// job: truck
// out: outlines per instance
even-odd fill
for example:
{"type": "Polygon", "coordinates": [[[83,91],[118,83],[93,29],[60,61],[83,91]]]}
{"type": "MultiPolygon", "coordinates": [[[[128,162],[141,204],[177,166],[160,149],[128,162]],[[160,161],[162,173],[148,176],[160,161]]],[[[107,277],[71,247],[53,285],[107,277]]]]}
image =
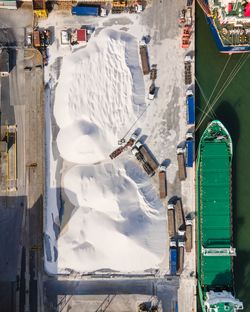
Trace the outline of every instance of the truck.
{"type": "Polygon", "coordinates": [[[183,211],[182,203],[180,198],[178,198],[174,204],[175,214],[175,228],[177,232],[179,229],[183,229],[183,228],[185,225],[183,211]]]}
{"type": "Polygon", "coordinates": [[[36,29],[33,33],[33,43],[35,48],[39,48],[41,45],[40,36],[40,32],[37,30],[36,29]]]}
{"type": "Polygon", "coordinates": [[[184,258],[184,247],[185,245],[183,237],[179,237],[178,240],[178,269],[177,273],[180,274],[181,274],[183,270],[184,258]]]}
{"type": "Polygon", "coordinates": [[[178,168],[178,172],[180,181],[182,181],[186,179],[186,169],[185,164],[184,149],[179,147],[178,149],[177,147],[177,154],[178,168]]]}
{"type": "Polygon", "coordinates": [[[172,275],[176,275],[177,269],[177,250],[176,241],[172,239],[170,242],[170,247],[169,260],[170,274],[172,275]]]}
{"type": "Polygon", "coordinates": [[[67,30],[62,30],[61,33],[61,44],[64,45],[69,45],[70,43],[70,38],[69,34],[67,30]]]}
{"type": "Polygon", "coordinates": [[[17,161],[16,157],[17,155],[16,151],[17,131],[17,126],[15,125],[8,125],[7,140],[7,150],[8,148],[7,155],[8,153],[7,160],[8,158],[7,167],[7,189],[9,192],[16,191],[17,189],[17,167],[16,165],[17,161]]]}
{"type": "Polygon", "coordinates": [[[174,205],[171,203],[169,203],[168,206],[168,210],[167,214],[168,218],[168,229],[169,237],[173,237],[175,233],[175,222],[174,209],[174,205]]]}
{"type": "Polygon", "coordinates": [[[142,165],[143,168],[150,177],[154,175],[155,173],[155,172],[150,165],[146,160],[143,155],[139,150],[137,146],[134,146],[131,151],[132,151],[132,155],[133,153],[137,159],[142,165]]]}
{"type": "Polygon", "coordinates": [[[185,18],[185,25],[191,26],[192,24],[192,8],[190,7],[188,7],[186,11],[185,18]]]}
{"type": "Polygon", "coordinates": [[[155,64],[153,64],[150,71],[150,80],[154,80],[152,81],[156,80],[157,76],[157,65],[155,64]]]}
{"type": "Polygon", "coordinates": [[[138,138],[138,134],[134,133],[133,133],[128,141],[124,147],[126,149],[128,147],[132,147],[137,139],[138,138]]]}
{"type": "Polygon", "coordinates": [[[195,124],[195,107],[194,96],[192,90],[188,90],[186,93],[186,109],[187,123],[188,125],[192,125],[195,124]]]}
{"type": "Polygon", "coordinates": [[[184,78],[185,76],[185,85],[190,85],[192,82],[191,67],[192,57],[191,59],[190,55],[186,55],[188,56],[185,56],[184,63],[184,67],[185,73],[184,78]]]}
{"type": "Polygon", "coordinates": [[[99,5],[95,5],[91,6],[92,5],[85,5],[81,6],[75,6],[71,8],[72,15],[81,16],[99,16],[100,14],[100,7],[99,5]]]}
{"type": "Polygon", "coordinates": [[[159,188],[160,198],[162,199],[166,197],[167,195],[167,189],[166,172],[166,167],[164,166],[160,166],[159,171],[159,188]]]}
{"type": "MultiPolygon", "coordinates": [[[[187,136],[186,139],[186,167],[193,167],[194,155],[194,143],[193,136],[187,136]]],[[[188,133],[187,135],[189,135],[188,133]]]]}
{"type": "Polygon", "coordinates": [[[143,162],[143,164],[142,165],[147,174],[152,177],[155,173],[155,172],[147,162],[143,162]]]}
{"type": "Polygon", "coordinates": [[[153,100],[155,96],[155,94],[156,88],[154,83],[153,81],[149,88],[148,98],[149,100],[153,100]]]}
{"type": "Polygon", "coordinates": [[[143,156],[145,160],[150,166],[154,171],[159,167],[157,166],[159,166],[157,162],[154,158],[149,152],[143,144],[139,141],[135,144],[136,147],[143,156]]]}
{"type": "Polygon", "coordinates": [[[186,219],[186,239],[185,244],[186,252],[191,252],[192,246],[192,220],[190,219],[186,219]]]}
{"type": "Polygon", "coordinates": [[[148,75],[150,72],[150,68],[148,54],[147,46],[146,44],[142,44],[141,46],[140,44],[140,54],[142,66],[143,73],[144,75],[148,75]]]}

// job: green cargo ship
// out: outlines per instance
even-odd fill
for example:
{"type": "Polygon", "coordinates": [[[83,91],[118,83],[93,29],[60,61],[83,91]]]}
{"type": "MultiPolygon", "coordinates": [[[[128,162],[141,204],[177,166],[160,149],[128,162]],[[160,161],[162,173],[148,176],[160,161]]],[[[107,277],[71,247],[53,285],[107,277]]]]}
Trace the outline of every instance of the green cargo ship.
{"type": "Polygon", "coordinates": [[[198,241],[197,266],[198,276],[198,287],[199,295],[203,312],[211,312],[234,311],[243,310],[243,305],[239,300],[234,297],[233,276],[233,257],[236,256],[236,252],[232,245],[232,217],[231,184],[231,168],[233,152],[232,141],[230,136],[223,124],[219,121],[215,120],[210,123],[202,135],[199,145],[197,164],[197,175],[196,184],[198,219],[198,225],[197,229],[198,241]]]}

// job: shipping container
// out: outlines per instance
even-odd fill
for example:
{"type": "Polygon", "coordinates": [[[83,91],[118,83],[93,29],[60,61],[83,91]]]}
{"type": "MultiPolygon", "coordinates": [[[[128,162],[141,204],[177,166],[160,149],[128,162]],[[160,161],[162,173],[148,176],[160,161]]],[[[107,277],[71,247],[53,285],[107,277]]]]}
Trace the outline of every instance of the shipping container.
{"type": "Polygon", "coordinates": [[[176,243],[175,241],[171,241],[170,244],[169,263],[170,262],[169,264],[170,268],[170,274],[172,275],[176,275],[177,267],[177,250],[176,243]]]}
{"type": "Polygon", "coordinates": [[[83,16],[99,16],[100,14],[100,6],[89,6],[85,5],[83,6],[76,6],[72,7],[72,15],[83,16]]]}
{"type": "Polygon", "coordinates": [[[186,141],[186,167],[193,167],[194,153],[194,143],[193,139],[190,139],[186,141]]]}
{"type": "Polygon", "coordinates": [[[186,94],[186,101],[187,117],[187,124],[194,124],[195,122],[195,105],[193,92],[190,90],[188,90],[186,94]]]}

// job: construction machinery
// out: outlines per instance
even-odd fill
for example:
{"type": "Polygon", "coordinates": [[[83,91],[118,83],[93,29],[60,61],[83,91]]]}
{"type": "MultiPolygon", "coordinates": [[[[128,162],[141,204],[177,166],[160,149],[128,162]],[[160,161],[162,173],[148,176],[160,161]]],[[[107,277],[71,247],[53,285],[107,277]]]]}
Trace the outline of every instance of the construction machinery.
{"type": "Polygon", "coordinates": [[[33,7],[34,15],[38,18],[47,18],[48,14],[47,12],[45,0],[33,0],[33,7]]]}
{"type": "MultiPolygon", "coordinates": [[[[133,133],[130,138],[126,144],[119,147],[115,150],[108,156],[112,159],[113,159],[120,155],[122,152],[133,146],[138,137],[139,136],[135,133],[133,133]]],[[[125,143],[125,139],[123,139],[118,142],[120,142],[125,143]]]]}

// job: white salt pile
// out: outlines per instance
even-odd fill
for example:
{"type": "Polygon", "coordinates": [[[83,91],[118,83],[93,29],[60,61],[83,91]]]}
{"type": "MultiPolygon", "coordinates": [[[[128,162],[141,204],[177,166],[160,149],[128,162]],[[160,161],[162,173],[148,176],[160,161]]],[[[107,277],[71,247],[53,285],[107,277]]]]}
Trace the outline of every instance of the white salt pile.
{"type": "Polygon", "coordinates": [[[50,250],[46,247],[47,258],[46,269],[52,273],[57,273],[73,270],[81,272],[88,272],[103,269],[117,270],[123,272],[142,272],[148,269],[157,269],[162,261],[165,253],[166,245],[166,221],[165,210],[151,185],[151,181],[137,164],[131,154],[127,153],[118,159],[111,161],[108,156],[117,145],[118,139],[122,137],[135,119],[145,108],[145,97],[144,82],[139,61],[137,40],[132,36],[123,32],[111,30],[102,30],[100,34],[89,42],[87,47],[64,57],[55,97],[54,116],[60,129],[57,138],[57,144],[61,157],[71,163],[71,167],[63,172],[62,186],[68,199],[75,208],[67,225],[57,240],[50,217],[53,212],[53,219],[59,219],[54,206],[56,201],[48,198],[47,209],[47,228],[46,235],[50,250]]]}

